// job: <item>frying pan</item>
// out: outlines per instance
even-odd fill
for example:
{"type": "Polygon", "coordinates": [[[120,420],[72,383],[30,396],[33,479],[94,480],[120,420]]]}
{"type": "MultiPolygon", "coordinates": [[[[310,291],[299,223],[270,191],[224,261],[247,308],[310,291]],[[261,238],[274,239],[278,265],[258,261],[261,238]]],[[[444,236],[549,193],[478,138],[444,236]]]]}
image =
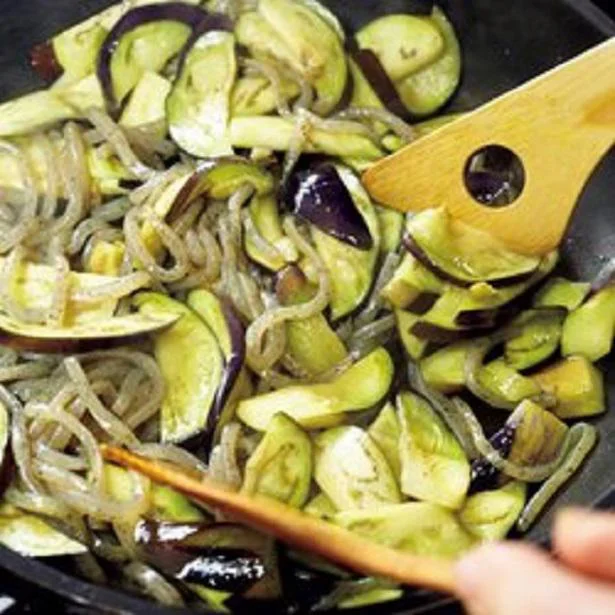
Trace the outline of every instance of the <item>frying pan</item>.
{"type": "MultiPolygon", "coordinates": [[[[615,23],[587,0],[450,0],[441,3],[455,22],[464,50],[464,80],[449,110],[470,109],[571,57],[608,36],[615,35],[615,23]]],[[[109,5],[111,0],[28,0],[27,5],[9,0],[0,0],[0,101],[41,87],[28,67],[27,54],[32,45],[43,40],[109,5]]],[[[122,593],[82,582],[47,563],[27,559],[0,547],[0,578],[41,596],[46,612],[90,613],[95,612],[170,615],[181,611],[162,608],[122,593]]],[[[597,168],[583,194],[562,248],[562,271],[574,277],[591,281],[608,260],[615,257],[615,151],[611,151],[597,168]]],[[[606,376],[610,410],[596,422],[601,437],[599,446],[581,471],[529,534],[531,540],[542,543],[547,541],[553,509],[558,505],[571,504],[615,506],[615,359],[612,355],[601,363],[606,376]]],[[[325,0],[327,4],[351,32],[380,14],[411,11],[428,11],[431,3],[425,0],[325,0]]],[[[452,601],[418,590],[405,603],[369,609],[375,613],[454,612],[452,601]]]]}

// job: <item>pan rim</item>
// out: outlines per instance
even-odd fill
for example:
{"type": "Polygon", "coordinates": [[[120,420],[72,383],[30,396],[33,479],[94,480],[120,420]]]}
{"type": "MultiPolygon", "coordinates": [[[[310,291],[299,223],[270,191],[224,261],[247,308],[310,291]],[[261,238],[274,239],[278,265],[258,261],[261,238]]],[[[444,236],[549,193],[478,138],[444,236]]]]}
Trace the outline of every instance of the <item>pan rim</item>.
{"type": "MultiPolygon", "coordinates": [[[[140,614],[157,615],[185,615],[189,610],[162,606],[148,600],[133,596],[118,589],[113,589],[84,581],[75,576],[60,570],[40,559],[28,558],[0,545],[0,570],[4,570],[20,580],[34,585],[38,588],[77,606],[95,608],[101,612],[130,615],[140,614]]],[[[610,18],[605,12],[589,0],[558,0],[579,15],[606,37],[615,36],[615,20],[610,18]]],[[[432,607],[437,608],[448,606],[457,602],[452,598],[439,599],[432,607]]],[[[615,491],[610,491],[597,500],[597,504],[607,499],[615,504],[615,491]]],[[[421,607],[420,612],[427,613],[432,610],[428,607],[421,607]]],[[[418,611],[405,611],[404,615],[411,615],[418,611]]]]}

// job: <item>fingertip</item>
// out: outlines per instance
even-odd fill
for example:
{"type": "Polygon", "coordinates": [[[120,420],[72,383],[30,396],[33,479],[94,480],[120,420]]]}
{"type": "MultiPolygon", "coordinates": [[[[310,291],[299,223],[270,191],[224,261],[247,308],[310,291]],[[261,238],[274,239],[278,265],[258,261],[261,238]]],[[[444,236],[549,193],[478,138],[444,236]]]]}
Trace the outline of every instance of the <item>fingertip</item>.
{"type": "Polygon", "coordinates": [[[584,509],[571,508],[560,511],[557,515],[554,523],[553,539],[555,551],[562,560],[583,572],[590,573],[610,579],[615,579],[615,515],[608,513],[592,512],[584,509]]]}
{"type": "Polygon", "coordinates": [[[515,595],[527,580],[525,576],[529,571],[543,568],[545,556],[532,546],[513,542],[499,542],[485,544],[468,554],[457,563],[455,571],[457,592],[472,615],[480,615],[485,612],[494,615],[508,612],[512,603],[510,597],[515,595]],[[494,593],[495,587],[500,589],[494,593]]]}
{"type": "Polygon", "coordinates": [[[455,571],[458,588],[462,596],[471,597],[476,595],[482,587],[490,585],[492,577],[501,575],[501,570],[509,565],[511,558],[526,551],[526,546],[503,542],[495,542],[481,545],[461,559],[457,564],[455,571]]]}

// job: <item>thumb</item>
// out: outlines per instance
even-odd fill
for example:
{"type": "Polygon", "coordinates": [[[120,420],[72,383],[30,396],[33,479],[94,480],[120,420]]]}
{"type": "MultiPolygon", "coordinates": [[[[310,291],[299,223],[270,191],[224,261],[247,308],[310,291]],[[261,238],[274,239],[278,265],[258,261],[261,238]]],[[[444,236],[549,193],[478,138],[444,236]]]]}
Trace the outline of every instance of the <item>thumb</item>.
{"type": "Polygon", "coordinates": [[[481,547],[461,560],[457,566],[457,591],[471,615],[577,615],[582,612],[594,615],[612,615],[615,602],[615,591],[602,584],[576,576],[559,565],[546,554],[526,544],[496,543],[481,547]]]}

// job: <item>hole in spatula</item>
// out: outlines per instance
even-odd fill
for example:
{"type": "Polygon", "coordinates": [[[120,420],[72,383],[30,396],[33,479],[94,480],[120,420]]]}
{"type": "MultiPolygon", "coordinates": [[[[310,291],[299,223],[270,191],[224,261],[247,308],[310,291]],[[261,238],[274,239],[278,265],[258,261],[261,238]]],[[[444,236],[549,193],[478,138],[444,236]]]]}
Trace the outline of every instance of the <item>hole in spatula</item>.
{"type": "Polygon", "coordinates": [[[499,145],[489,145],[479,149],[468,159],[464,172],[464,180],[466,188],[472,197],[480,204],[491,207],[502,207],[512,204],[522,193],[525,183],[525,171],[520,158],[509,148],[499,145]]]}

